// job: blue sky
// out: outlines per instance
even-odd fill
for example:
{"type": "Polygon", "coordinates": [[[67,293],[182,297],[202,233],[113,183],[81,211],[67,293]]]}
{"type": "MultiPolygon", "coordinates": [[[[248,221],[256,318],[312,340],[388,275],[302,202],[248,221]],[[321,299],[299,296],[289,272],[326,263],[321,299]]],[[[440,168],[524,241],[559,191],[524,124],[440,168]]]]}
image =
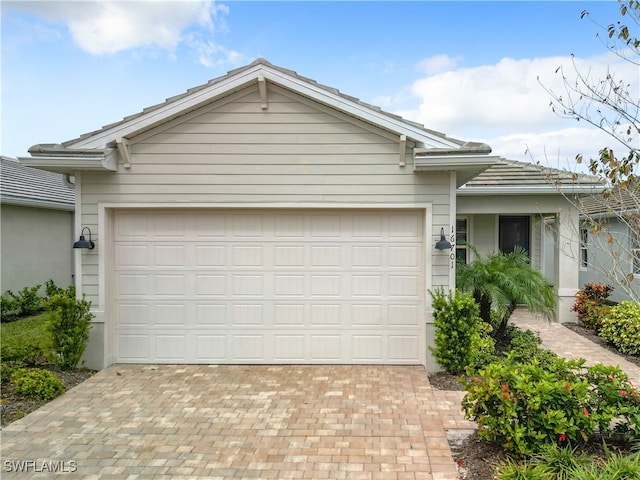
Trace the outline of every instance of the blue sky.
{"type": "Polygon", "coordinates": [[[579,16],[586,8],[604,26],[619,18],[617,1],[588,2],[378,1],[337,2],[233,1],[120,1],[14,2],[2,0],[2,122],[0,154],[26,157],[28,148],[36,143],[60,143],[94,130],[262,57],[277,65],[291,70],[458,139],[489,142],[496,154],[518,160],[539,160],[554,166],[569,167],[576,154],[594,155],[609,139],[598,131],[552,114],[548,97],[536,78],[558,92],[561,87],[556,70],[560,65],[571,71],[571,53],[580,67],[597,75],[609,68],[637,82],[637,72],[611,55],[596,36],[599,27],[579,16]]]}

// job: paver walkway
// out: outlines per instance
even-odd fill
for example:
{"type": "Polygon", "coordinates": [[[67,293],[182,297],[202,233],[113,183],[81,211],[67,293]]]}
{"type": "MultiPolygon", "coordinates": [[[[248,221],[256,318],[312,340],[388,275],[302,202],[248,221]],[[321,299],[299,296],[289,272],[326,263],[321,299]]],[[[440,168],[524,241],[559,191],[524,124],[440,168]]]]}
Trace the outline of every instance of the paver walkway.
{"type": "Polygon", "coordinates": [[[567,359],[582,358],[586,360],[587,366],[599,363],[607,365],[617,365],[628,375],[631,382],[636,386],[640,385],[640,367],[608,349],[598,345],[558,323],[548,322],[544,319],[532,315],[526,309],[518,308],[513,314],[510,321],[523,330],[530,330],[539,334],[542,341],[542,346],[567,359]]]}
{"type": "Polygon", "coordinates": [[[345,366],[162,366],[116,365],[104,370],[32,414],[6,427],[2,433],[2,478],[49,478],[51,469],[66,469],[65,478],[102,479],[217,479],[226,478],[393,479],[456,480],[457,474],[441,418],[459,413],[459,405],[437,401],[430,387],[424,367],[345,366]]]}

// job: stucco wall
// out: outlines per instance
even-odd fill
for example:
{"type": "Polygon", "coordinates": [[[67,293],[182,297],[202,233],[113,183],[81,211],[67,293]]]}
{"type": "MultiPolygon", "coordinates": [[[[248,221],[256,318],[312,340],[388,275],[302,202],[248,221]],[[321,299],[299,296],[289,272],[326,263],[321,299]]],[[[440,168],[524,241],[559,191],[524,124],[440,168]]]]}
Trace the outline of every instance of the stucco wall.
{"type": "Polygon", "coordinates": [[[33,286],[44,283],[52,278],[58,285],[64,287],[73,284],[73,258],[72,243],[73,212],[47,209],[22,207],[2,204],[1,209],[1,282],[0,289],[4,293],[8,290],[17,291],[26,286],[33,286]]]}
{"type": "MultiPolygon", "coordinates": [[[[615,288],[609,299],[616,302],[631,299],[630,295],[619,283],[613,280],[612,275],[616,275],[620,278],[632,273],[632,264],[630,255],[630,242],[627,227],[614,219],[605,222],[607,233],[601,232],[597,234],[589,232],[587,241],[588,249],[588,265],[586,269],[581,269],[579,273],[579,281],[581,289],[587,283],[606,283],[615,288]],[[608,238],[609,232],[613,241],[609,243],[608,238]]],[[[635,291],[636,297],[640,295],[640,278],[635,278],[629,287],[635,291]]]]}

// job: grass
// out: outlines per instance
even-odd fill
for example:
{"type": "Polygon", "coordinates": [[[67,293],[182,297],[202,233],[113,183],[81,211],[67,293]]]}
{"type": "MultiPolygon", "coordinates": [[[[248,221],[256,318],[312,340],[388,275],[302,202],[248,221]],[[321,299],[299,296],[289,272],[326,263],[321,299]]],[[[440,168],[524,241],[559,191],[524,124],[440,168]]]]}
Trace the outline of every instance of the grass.
{"type": "Polygon", "coordinates": [[[50,346],[49,335],[46,330],[47,316],[46,312],[38,315],[17,320],[12,322],[0,324],[0,351],[10,351],[25,347],[35,347],[40,348],[45,352],[49,350],[50,346]]]}

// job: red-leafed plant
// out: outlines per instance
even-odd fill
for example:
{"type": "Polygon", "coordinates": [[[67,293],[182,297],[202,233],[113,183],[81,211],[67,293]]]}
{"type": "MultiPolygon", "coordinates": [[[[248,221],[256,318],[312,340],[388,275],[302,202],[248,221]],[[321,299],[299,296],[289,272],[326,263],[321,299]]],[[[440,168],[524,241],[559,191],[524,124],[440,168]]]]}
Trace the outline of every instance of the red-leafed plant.
{"type": "Polygon", "coordinates": [[[589,283],[576,293],[576,300],[572,308],[577,314],[579,320],[588,328],[593,329],[597,334],[602,326],[602,318],[608,314],[611,303],[608,299],[613,290],[612,286],[602,283],[589,283]]]}

